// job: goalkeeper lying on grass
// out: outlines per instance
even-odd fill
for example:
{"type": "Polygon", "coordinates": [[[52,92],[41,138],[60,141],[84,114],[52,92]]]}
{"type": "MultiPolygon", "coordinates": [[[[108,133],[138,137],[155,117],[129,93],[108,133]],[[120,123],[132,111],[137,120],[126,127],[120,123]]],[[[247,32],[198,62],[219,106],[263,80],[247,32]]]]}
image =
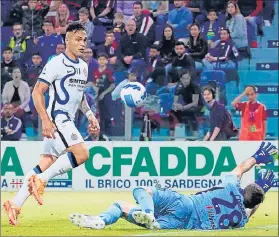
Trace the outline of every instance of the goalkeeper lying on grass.
{"type": "Polygon", "coordinates": [[[220,229],[239,228],[245,226],[249,219],[255,212],[264,199],[265,193],[271,188],[274,175],[272,170],[261,170],[258,179],[255,183],[248,185],[244,190],[240,188],[240,180],[243,174],[253,168],[255,164],[265,164],[273,162],[273,157],[278,151],[275,146],[262,142],[261,146],[253,156],[240,164],[229,174],[224,178],[222,184],[205,191],[197,193],[194,195],[183,195],[169,189],[144,188],[140,187],[133,190],[133,195],[139,207],[125,202],[116,202],[105,212],[98,216],[92,216],[81,214],[70,214],[70,221],[77,226],[95,229],[102,229],[106,226],[116,223],[119,218],[124,218],[128,221],[137,225],[150,229],[201,229],[205,230],[220,229]]]}

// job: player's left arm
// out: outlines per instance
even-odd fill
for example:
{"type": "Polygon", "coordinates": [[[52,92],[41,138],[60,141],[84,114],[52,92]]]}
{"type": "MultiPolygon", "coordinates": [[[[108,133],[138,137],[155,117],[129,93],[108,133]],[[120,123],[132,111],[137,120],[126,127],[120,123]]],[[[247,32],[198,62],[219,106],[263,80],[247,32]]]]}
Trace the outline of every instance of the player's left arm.
{"type": "Polygon", "coordinates": [[[90,124],[88,125],[92,128],[89,129],[93,132],[91,133],[98,133],[100,129],[99,123],[89,105],[88,104],[85,94],[84,94],[80,105],[79,108],[87,117],[90,124]]]}
{"type": "Polygon", "coordinates": [[[267,144],[264,142],[262,142],[260,147],[254,155],[241,163],[234,169],[231,173],[237,176],[238,179],[241,179],[242,175],[255,166],[253,165],[264,163],[262,164],[267,164],[273,162],[274,158],[274,155],[278,153],[278,151],[276,147],[269,142],[267,144]]]}

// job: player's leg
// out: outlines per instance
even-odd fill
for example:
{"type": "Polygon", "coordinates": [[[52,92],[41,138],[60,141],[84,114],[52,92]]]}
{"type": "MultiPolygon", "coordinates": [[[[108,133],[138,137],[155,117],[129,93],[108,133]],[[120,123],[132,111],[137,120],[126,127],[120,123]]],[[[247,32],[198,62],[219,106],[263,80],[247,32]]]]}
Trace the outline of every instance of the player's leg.
{"type": "Polygon", "coordinates": [[[27,199],[30,195],[30,191],[28,186],[30,177],[35,174],[40,174],[54,163],[56,159],[56,157],[52,155],[49,155],[45,154],[47,155],[42,155],[39,164],[30,171],[28,172],[20,189],[17,193],[13,200],[8,200],[4,202],[3,207],[4,211],[8,214],[9,222],[13,225],[17,225],[18,223],[17,218],[20,213],[21,208],[27,199]]]}

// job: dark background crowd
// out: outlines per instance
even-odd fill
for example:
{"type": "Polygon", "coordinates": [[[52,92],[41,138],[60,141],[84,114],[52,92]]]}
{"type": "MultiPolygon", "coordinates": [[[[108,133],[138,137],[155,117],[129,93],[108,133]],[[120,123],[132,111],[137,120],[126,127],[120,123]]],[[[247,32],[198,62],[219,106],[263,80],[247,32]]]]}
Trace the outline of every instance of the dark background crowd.
{"type": "MultiPolygon", "coordinates": [[[[47,62],[65,50],[65,33],[68,24],[77,20],[86,27],[88,38],[88,44],[83,57],[89,68],[88,80],[85,93],[92,109],[100,119],[101,131],[100,140],[124,135],[125,120],[123,103],[119,100],[121,88],[129,81],[138,81],[144,85],[149,96],[146,105],[133,111],[133,135],[142,137],[145,124],[142,119],[147,113],[153,135],[161,140],[190,137],[194,139],[212,140],[227,140],[236,136],[241,140],[259,140],[278,137],[278,102],[274,104],[278,99],[278,10],[278,2],[274,0],[196,0],[168,1],[74,0],[13,0],[1,2],[2,39],[1,46],[2,59],[1,66],[1,140],[35,139],[39,130],[38,116],[35,110],[31,95],[39,75],[47,62]],[[152,100],[158,101],[160,109],[150,106],[152,100]]],[[[75,123],[83,135],[87,137],[86,118],[79,112],[75,123]]],[[[45,99],[48,105],[48,94],[45,99]]]]}

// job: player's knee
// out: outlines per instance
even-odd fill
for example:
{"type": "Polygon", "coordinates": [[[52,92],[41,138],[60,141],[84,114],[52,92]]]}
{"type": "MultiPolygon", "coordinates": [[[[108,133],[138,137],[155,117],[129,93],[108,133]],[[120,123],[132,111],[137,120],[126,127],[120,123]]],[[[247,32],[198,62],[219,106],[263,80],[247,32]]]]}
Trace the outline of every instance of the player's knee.
{"type": "MultiPolygon", "coordinates": [[[[138,188],[134,188],[132,192],[133,192],[133,196],[136,200],[137,196],[136,198],[137,194],[138,193],[141,191],[147,191],[145,192],[149,193],[148,187],[136,187],[138,188]]],[[[151,189],[150,190],[151,192],[151,189]]]]}
{"type": "Polygon", "coordinates": [[[123,210],[123,209],[126,204],[126,202],[122,201],[117,201],[112,204],[117,207],[121,210],[123,210]]]}

